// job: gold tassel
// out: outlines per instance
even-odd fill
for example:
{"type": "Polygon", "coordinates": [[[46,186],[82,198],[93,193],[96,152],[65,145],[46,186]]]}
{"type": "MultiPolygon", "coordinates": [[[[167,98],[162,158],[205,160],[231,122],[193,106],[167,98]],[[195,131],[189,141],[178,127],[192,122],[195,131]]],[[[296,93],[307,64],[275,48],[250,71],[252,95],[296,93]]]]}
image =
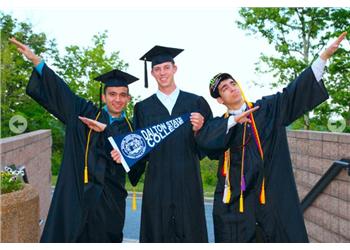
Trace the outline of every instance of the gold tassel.
{"type": "Polygon", "coordinates": [[[227,151],[223,154],[225,154],[224,157],[224,159],[223,172],[222,171],[223,176],[226,176],[228,167],[228,162],[227,157],[229,157],[229,151],[227,151]]]}
{"type": "Polygon", "coordinates": [[[85,166],[84,171],[84,182],[85,184],[88,183],[88,168],[89,167],[85,166]]]}
{"type": "Polygon", "coordinates": [[[265,204],[266,203],[265,192],[265,178],[264,176],[261,189],[260,198],[260,202],[261,204],[265,204]]]}
{"type": "Polygon", "coordinates": [[[224,193],[223,201],[226,205],[227,204],[230,202],[231,197],[231,193],[230,186],[225,186],[224,193]]]}
{"type": "Polygon", "coordinates": [[[136,211],[137,209],[136,193],[136,191],[135,186],[133,189],[133,193],[132,206],[132,211],[136,211]]]}
{"type": "MultiPolygon", "coordinates": [[[[85,159],[84,176],[84,184],[87,184],[88,182],[88,155],[90,139],[92,131],[92,129],[90,129],[88,133],[86,146],[85,153],[85,159]]],[[[95,119],[95,121],[97,121],[101,113],[101,111],[99,111],[95,119]]]]}
{"type": "Polygon", "coordinates": [[[239,206],[239,212],[242,213],[244,212],[244,207],[243,198],[243,194],[241,191],[239,206]]]}

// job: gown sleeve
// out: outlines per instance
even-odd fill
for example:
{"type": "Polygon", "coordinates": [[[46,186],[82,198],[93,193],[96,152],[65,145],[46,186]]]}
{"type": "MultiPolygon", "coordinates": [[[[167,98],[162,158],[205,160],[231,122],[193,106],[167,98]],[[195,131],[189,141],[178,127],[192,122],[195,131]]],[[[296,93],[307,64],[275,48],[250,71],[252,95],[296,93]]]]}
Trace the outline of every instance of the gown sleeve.
{"type": "Polygon", "coordinates": [[[256,103],[256,105],[261,105],[261,102],[265,102],[266,106],[271,109],[275,115],[276,123],[277,126],[284,126],[284,127],[289,125],[301,116],[307,112],[310,111],[323,102],[328,99],[329,96],[322,80],[318,82],[316,79],[311,67],[307,67],[293,82],[291,82],[288,86],[284,88],[282,92],[278,92],[277,94],[266,97],[256,103]]]}
{"type": "MultiPolygon", "coordinates": [[[[204,123],[203,127],[205,125],[206,121],[211,120],[213,117],[212,112],[209,105],[206,100],[202,97],[200,97],[197,102],[197,107],[198,111],[204,118],[205,123],[204,123]]],[[[198,144],[196,140],[196,149],[200,160],[207,156],[209,157],[208,153],[210,153],[204,148],[202,148],[202,146],[198,144]]],[[[199,132],[198,130],[197,134],[199,132]]]]}
{"type": "Polygon", "coordinates": [[[77,107],[84,107],[84,104],[87,104],[87,101],[79,97],[72,92],[64,81],[53,71],[45,64],[42,70],[42,74],[40,75],[35,68],[33,71],[26,89],[26,93],[48,111],[65,124],[66,124],[69,119],[78,112],[77,107]]]}
{"type": "Polygon", "coordinates": [[[206,154],[210,159],[218,159],[220,155],[228,149],[229,145],[229,141],[233,133],[235,128],[233,126],[226,134],[227,128],[227,123],[228,119],[223,117],[217,117],[211,119],[207,121],[203,127],[197,134],[195,137],[196,142],[199,146],[206,154]]]}

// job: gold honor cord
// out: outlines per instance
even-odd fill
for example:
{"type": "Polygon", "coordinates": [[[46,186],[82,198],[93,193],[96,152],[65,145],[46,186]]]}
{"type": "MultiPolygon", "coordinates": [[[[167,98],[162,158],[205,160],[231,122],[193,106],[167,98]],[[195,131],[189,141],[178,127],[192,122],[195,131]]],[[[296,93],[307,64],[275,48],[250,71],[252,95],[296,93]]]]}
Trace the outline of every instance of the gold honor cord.
{"type": "MultiPolygon", "coordinates": [[[[261,157],[262,161],[264,161],[264,155],[262,147],[260,138],[256,125],[253,113],[252,113],[249,115],[251,119],[251,124],[253,132],[253,135],[259,152],[261,157]]],[[[261,204],[265,204],[266,203],[265,190],[265,174],[263,174],[263,178],[261,188],[259,199],[259,200],[261,204]]],[[[248,102],[248,101],[244,93],[240,83],[237,80],[237,84],[241,92],[243,99],[247,105],[248,107],[248,109],[251,109],[253,107],[252,103],[248,102]]]]}
{"type": "MultiPolygon", "coordinates": [[[[244,212],[244,199],[243,194],[246,189],[246,185],[244,173],[244,164],[246,140],[246,131],[247,123],[244,123],[244,129],[242,139],[242,155],[241,164],[240,187],[239,210],[240,214],[244,212]]],[[[231,184],[229,179],[230,161],[230,148],[224,154],[224,160],[222,170],[222,175],[225,176],[225,185],[223,199],[223,203],[227,204],[230,202],[231,192],[231,184]]],[[[260,139],[258,131],[255,123],[254,116],[251,112],[250,116],[253,135],[259,152],[263,162],[264,157],[260,139]]],[[[266,204],[265,191],[265,176],[264,174],[262,182],[259,200],[261,204],[266,204]]],[[[247,105],[249,110],[253,107],[252,103],[248,102],[243,91],[239,82],[236,82],[241,92],[244,101],[247,105]]],[[[230,115],[226,112],[224,117],[226,118],[230,115]]]]}
{"type": "MultiPolygon", "coordinates": [[[[135,211],[137,210],[136,193],[136,189],[137,188],[133,187],[133,191],[132,206],[132,210],[135,211]]],[[[134,131],[128,118],[127,117],[126,115],[125,118],[125,119],[128,124],[130,131],[132,132],[134,131]]]]}
{"type": "MultiPolygon", "coordinates": [[[[87,144],[86,142],[85,158],[84,177],[84,184],[87,184],[88,182],[88,154],[90,141],[92,130],[91,128],[88,133],[87,144]]],[[[133,196],[132,205],[132,209],[134,212],[137,208],[136,199],[136,190],[134,186],[133,189],[133,196]]],[[[125,119],[131,132],[133,132],[133,129],[129,120],[125,115],[125,119]]],[[[95,119],[95,121],[97,121],[101,113],[101,111],[100,110],[95,119]]]]}
{"type": "Polygon", "coordinates": [[[240,185],[240,193],[239,208],[239,212],[242,213],[244,212],[244,208],[243,193],[244,192],[246,188],[244,174],[244,167],[245,149],[245,144],[246,132],[247,122],[245,122],[244,125],[244,130],[242,140],[242,150],[241,167],[240,185]]]}
{"type": "MultiPolygon", "coordinates": [[[[88,155],[90,139],[92,131],[91,127],[88,134],[88,136],[86,145],[85,154],[85,159],[84,176],[84,184],[87,184],[88,182],[88,155]]],[[[95,119],[95,121],[97,121],[101,113],[101,111],[99,111],[95,119]]]]}
{"type": "MultiPolygon", "coordinates": [[[[231,196],[231,190],[230,175],[229,176],[230,168],[230,148],[224,152],[224,160],[223,164],[222,175],[225,176],[225,183],[223,199],[223,203],[227,204],[230,202],[231,196]]],[[[224,116],[225,118],[229,117],[229,113],[227,111],[224,116]]]]}

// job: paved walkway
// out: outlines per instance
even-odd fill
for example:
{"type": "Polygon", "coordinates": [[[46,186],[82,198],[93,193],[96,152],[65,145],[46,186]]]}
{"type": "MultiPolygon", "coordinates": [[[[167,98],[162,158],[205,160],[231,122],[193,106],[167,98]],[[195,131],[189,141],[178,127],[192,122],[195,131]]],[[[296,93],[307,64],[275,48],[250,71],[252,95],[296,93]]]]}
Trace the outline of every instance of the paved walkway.
{"type": "MultiPolygon", "coordinates": [[[[124,230],[124,242],[130,243],[134,243],[138,242],[139,236],[140,225],[141,207],[142,202],[141,198],[137,197],[137,209],[136,211],[132,211],[132,198],[131,200],[132,194],[129,194],[126,204],[126,216],[124,230]]],[[[208,198],[206,199],[205,200],[205,210],[207,226],[209,242],[214,242],[214,234],[213,227],[212,210],[213,206],[212,205],[212,199],[208,198]]]]}
{"type": "MultiPolygon", "coordinates": [[[[137,193],[137,207],[136,211],[132,211],[132,193],[129,193],[128,197],[126,201],[126,215],[124,228],[123,233],[124,231],[124,237],[123,242],[128,243],[138,243],[140,227],[141,209],[142,201],[141,196],[142,198],[142,193],[137,193]]],[[[209,242],[214,242],[213,220],[212,216],[213,202],[213,198],[205,198],[205,211],[209,242]]],[[[52,195],[54,190],[54,186],[52,186],[52,195]]]]}

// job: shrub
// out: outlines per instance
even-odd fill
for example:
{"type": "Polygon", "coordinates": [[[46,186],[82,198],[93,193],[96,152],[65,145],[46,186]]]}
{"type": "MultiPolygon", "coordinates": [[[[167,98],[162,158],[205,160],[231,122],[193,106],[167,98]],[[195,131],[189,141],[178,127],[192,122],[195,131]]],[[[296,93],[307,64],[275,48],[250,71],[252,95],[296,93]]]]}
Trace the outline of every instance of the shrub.
{"type": "Polygon", "coordinates": [[[20,190],[23,188],[24,184],[22,181],[21,176],[21,174],[17,172],[3,171],[0,172],[1,174],[0,183],[1,189],[0,194],[8,193],[20,190]]]}

